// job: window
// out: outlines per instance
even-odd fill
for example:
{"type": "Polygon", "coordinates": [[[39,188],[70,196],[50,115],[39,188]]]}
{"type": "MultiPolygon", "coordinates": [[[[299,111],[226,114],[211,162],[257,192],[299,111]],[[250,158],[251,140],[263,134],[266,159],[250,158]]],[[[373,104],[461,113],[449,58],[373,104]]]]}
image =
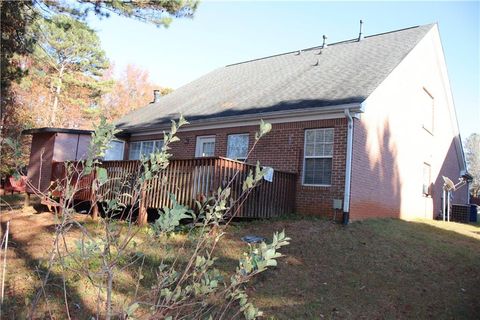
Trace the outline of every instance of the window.
{"type": "Polygon", "coordinates": [[[163,145],[163,140],[150,140],[148,141],[141,141],[131,142],[129,145],[129,160],[136,160],[140,159],[141,155],[146,156],[154,152],[160,151],[163,145]]]}
{"type": "Polygon", "coordinates": [[[430,191],[431,181],[431,168],[430,164],[426,163],[423,163],[423,183],[422,194],[426,196],[431,195],[431,189],[430,191]]]}
{"type": "Polygon", "coordinates": [[[325,128],[323,129],[310,129],[305,131],[304,167],[303,184],[308,185],[331,185],[332,165],[334,134],[334,128],[325,128]]]}
{"type": "Polygon", "coordinates": [[[249,136],[248,134],[234,134],[228,135],[227,152],[227,157],[231,159],[240,160],[245,160],[247,156],[248,152],[249,136]]]}
{"type": "Polygon", "coordinates": [[[109,145],[105,153],[104,160],[108,161],[109,160],[123,160],[124,148],[124,142],[119,140],[112,140],[109,145]]]}
{"type": "Polygon", "coordinates": [[[425,89],[423,89],[422,107],[423,119],[423,128],[430,133],[433,134],[434,122],[434,99],[432,95],[425,89]]]}
{"type": "Polygon", "coordinates": [[[196,151],[195,156],[198,157],[213,157],[215,153],[215,136],[199,136],[198,138],[197,136],[196,151]]]}

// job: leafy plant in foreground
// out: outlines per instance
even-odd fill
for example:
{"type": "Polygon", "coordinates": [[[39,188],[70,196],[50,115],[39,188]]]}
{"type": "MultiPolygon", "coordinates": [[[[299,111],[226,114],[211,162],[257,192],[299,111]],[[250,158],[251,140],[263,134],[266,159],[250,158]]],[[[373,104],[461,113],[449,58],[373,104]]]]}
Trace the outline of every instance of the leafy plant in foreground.
{"type": "MultiPolygon", "coordinates": [[[[159,319],[230,319],[242,316],[246,319],[255,319],[263,314],[249,300],[244,286],[257,274],[277,265],[277,259],[282,256],[278,251],[290,241],[283,231],[273,235],[272,241],[248,245],[248,250],[241,256],[234,272],[222,272],[216,267],[218,259],[215,255],[217,246],[228,231],[228,226],[237,213],[233,211],[236,204],[241,203],[258,184],[262,183],[265,172],[258,163],[254,170],[250,171],[243,184],[242,194],[232,200],[230,187],[238,172],[224,188],[219,188],[216,193],[202,202],[197,201],[195,210],[182,205],[172,196],[172,206],[161,208],[158,219],[152,224],[142,227],[137,226],[133,218],[133,206],[129,208],[121,201],[128,195],[123,191],[126,182],[107,184],[113,180],[102,166],[101,158],[116,132],[115,128],[102,120],[92,136],[89,155],[85,161],[79,164],[67,164],[67,180],[58,184],[62,195],[59,202],[63,213],[57,224],[53,246],[42,287],[32,303],[31,316],[34,317],[36,306],[41,296],[48,299],[44,289],[49,281],[52,269],[62,275],[66,314],[70,318],[68,289],[66,284],[70,274],[83,275],[97,290],[97,317],[112,318],[132,318],[136,317],[159,319]],[[103,202],[104,216],[98,219],[98,233],[90,230],[76,220],[72,209],[73,195],[80,189],[76,177],[86,177],[95,172],[93,184],[96,191],[94,202],[103,202]],[[142,232],[146,235],[148,243],[162,252],[169,252],[167,237],[186,230],[187,234],[177,251],[183,253],[172,258],[165,257],[155,265],[156,277],[148,283],[144,281],[143,266],[148,256],[137,244],[138,233],[142,232]],[[131,287],[123,304],[114,303],[115,289],[120,273],[137,267],[136,287],[131,287]],[[65,238],[73,226],[82,233],[72,247],[65,238]],[[186,220],[190,222],[186,225],[181,223],[186,220]],[[106,194],[113,196],[106,200],[106,194]]],[[[129,181],[129,195],[136,203],[147,181],[159,177],[169,164],[169,145],[179,140],[177,136],[178,129],[189,123],[182,118],[177,122],[172,122],[170,132],[165,133],[163,148],[141,159],[135,181],[129,181]]],[[[263,121],[252,150],[261,137],[270,132],[271,126],[263,121]]]]}

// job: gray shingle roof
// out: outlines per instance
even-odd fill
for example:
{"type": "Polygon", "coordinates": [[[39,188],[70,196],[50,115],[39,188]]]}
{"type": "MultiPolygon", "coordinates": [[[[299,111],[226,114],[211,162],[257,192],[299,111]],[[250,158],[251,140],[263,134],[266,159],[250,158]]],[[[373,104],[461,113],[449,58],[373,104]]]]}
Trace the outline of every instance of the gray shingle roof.
{"type": "Polygon", "coordinates": [[[363,102],[416,45],[434,25],[430,24],[365,37],[362,41],[350,40],[331,44],[326,48],[316,47],[297,52],[292,52],[226,66],[213,71],[161,98],[159,102],[150,104],[125,116],[117,122],[118,127],[128,132],[155,128],[183,114],[188,121],[255,113],[260,117],[262,113],[296,109],[317,108],[341,104],[363,102]]]}

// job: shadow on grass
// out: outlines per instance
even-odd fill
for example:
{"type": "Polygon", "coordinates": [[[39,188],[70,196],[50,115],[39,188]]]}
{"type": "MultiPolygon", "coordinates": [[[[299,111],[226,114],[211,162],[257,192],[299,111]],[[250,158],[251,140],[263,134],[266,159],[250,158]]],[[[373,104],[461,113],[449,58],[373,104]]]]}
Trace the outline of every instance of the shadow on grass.
{"type": "MultiPolygon", "coordinates": [[[[260,275],[248,287],[248,293],[255,305],[266,312],[267,317],[273,316],[278,319],[294,319],[341,318],[444,318],[467,319],[479,318],[480,306],[477,302],[480,295],[480,248],[478,240],[462,235],[456,231],[444,230],[426,223],[410,222],[393,219],[379,219],[355,222],[345,227],[325,220],[308,218],[294,220],[282,219],[234,224],[228,229],[215,254],[219,259],[216,265],[222,272],[234,272],[240,254],[248,248],[239,238],[251,233],[271,239],[273,232],[285,229],[287,236],[292,237],[291,244],[279,250],[286,256],[279,260],[279,266],[260,275]]],[[[149,236],[140,232],[145,258],[140,294],[145,295],[157,281],[156,272],[164,257],[166,264],[179,255],[180,264],[185,263],[191,248],[188,244],[182,251],[182,237],[161,239],[161,243],[150,242],[149,236]],[[167,250],[161,249],[167,241],[167,250]]],[[[115,282],[115,289],[119,296],[131,296],[140,261],[115,282]]],[[[83,294],[74,288],[69,287],[72,314],[78,319],[93,314],[82,301],[83,294]],[[77,312],[73,303],[81,305],[77,312]]],[[[41,262],[24,249],[35,240],[35,236],[17,243],[20,248],[16,253],[28,262],[29,269],[33,271],[41,262]]],[[[63,298],[55,295],[56,287],[51,285],[48,292],[59,301],[62,308],[63,298]]],[[[55,274],[52,284],[61,285],[59,275],[55,274]]],[[[22,301],[24,297],[14,296],[9,301],[22,301]]],[[[43,228],[37,232],[49,232],[53,229],[43,228]]],[[[9,311],[8,317],[16,311],[9,311]]]]}
{"type": "MultiPolygon", "coordinates": [[[[41,288],[40,284],[47,272],[48,257],[37,258],[25,249],[37,240],[37,235],[44,233],[51,234],[55,232],[55,225],[49,225],[38,228],[37,232],[34,236],[27,239],[20,239],[11,233],[9,241],[10,247],[15,253],[17,259],[21,259],[24,263],[29,272],[27,276],[35,278],[36,287],[25,296],[25,293],[17,294],[10,289],[14,284],[7,282],[6,289],[6,296],[7,300],[6,304],[2,309],[2,314],[5,318],[16,319],[26,317],[29,313],[37,292],[41,288]]],[[[44,294],[40,298],[33,318],[40,318],[49,317],[48,308],[56,317],[66,317],[66,313],[63,295],[63,283],[61,274],[52,270],[51,269],[48,283],[45,288],[49,306],[47,307],[44,294]]],[[[67,278],[66,285],[66,289],[69,306],[70,316],[76,319],[89,319],[94,313],[84,302],[81,294],[76,287],[72,286],[67,278]]],[[[5,232],[6,222],[1,222],[2,234],[5,232]]]]}
{"type": "MultiPolygon", "coordinates": [[[[137,262],[128,268],[128,273],[132,275],[137,274],[140,267],[142,267],[142,274],[143,278],[140,282],[141,292],[146,293],[159,281],[158,276],[159,266],[163,264],[170,268],[174,263],[174,269],[178,272],[183,272],[194,250],[196,235],[181,234],[170,237],[163,236],[158,239],[149,238],[149,236],[139,233],[143,244],[138,245],[137,249],[143,254],[143,258],[137,260],[137,262]]],[[[222,256],[218,249],[214,256],[219,258],[212,267],[216,268],[228,279],[230,275],[234,273],[237,266],[240,255],[234,257],[223,255],[222,256]]],[[[134,283],[128,282],[118,282],[117,290],[122,293],[128,293],[134,283]]]]}
{"type": "MultiPolygon", "coordinates": [[[[26,193],[15,193],[13,194],[0,195],[0,211],[4,211],[21,209],[25,207],[26,201],[25,203],[26,193]]],[[[40,204],[40,199],[33,195],[30,197],[29,204],[38,212],[45,212],[47,208],[40,204]]]]}

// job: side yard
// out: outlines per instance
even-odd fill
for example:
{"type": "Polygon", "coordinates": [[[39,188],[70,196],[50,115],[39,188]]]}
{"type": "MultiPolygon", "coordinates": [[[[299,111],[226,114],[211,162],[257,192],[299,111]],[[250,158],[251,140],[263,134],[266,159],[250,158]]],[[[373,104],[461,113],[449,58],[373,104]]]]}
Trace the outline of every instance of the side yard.
{"type": "MultiPolygon", "coordinates": [[[[270,237],[274,231],[285,229],[287,235],[292,238],[291,244],[281,250],[285,253],[276,269],[256,279],[249,291],[254,303],[271,319],[372,318],[442,318],[471,319],[480,317],[480,227],[476,225],[466,225],[433,221],[410,222],[386,219],[355,222],[346,227],[323,220],[311,218],[286,218],[274,220],[236,223],[230,227],[228,235],[221,243],[218,251],[220,270],[234,269],[246,245],[239,238],[250,234],[270,237]]],[[[25,315],[35,287],[39,284],[37,273],[46,265],[46,255],[51,245],[54,228],[54,216],[49,213],[37,213],[30,207],[23,210],[1,211],[2,227],[7,219],[11,219],[11,237],[7,263],[6,290],[6,304],[2,309],[4,319],[18,319],[25,315]]],[[[171,243],[171,250],[160,252],[152,244],[145,241],[146,235],[142,229],[136,240],[139,246],[146,254],[144,277],[141,284],[145,289],[152,285],[156,269],[162,257],[182,256],[182,251],[177,244],[185,240],[181,234],[163,240],[171,243]]],[[[96,294],[88,281],[72,274],[67,284],[69,288],[72,316],[76,319],[86,319],[94,313],[96,294]]],[[[125,293],[135,288],[134,274],[136,266],[125,271],[119,282],[115,284],[117,305],[124,303],[125,293]]],[[[62,309],[63,297],[54,283],[49,292],[49,307],[57,319],[63,318],[62,309]]],[[[84,215],[77,215],[93,232],[97,225],[84,215]]],[[[41,309],[45,317],[50,317],[44,304],[41,309]]],[[[73,239],[77,235],[74,231],[71,235],[73,239]]]]}

